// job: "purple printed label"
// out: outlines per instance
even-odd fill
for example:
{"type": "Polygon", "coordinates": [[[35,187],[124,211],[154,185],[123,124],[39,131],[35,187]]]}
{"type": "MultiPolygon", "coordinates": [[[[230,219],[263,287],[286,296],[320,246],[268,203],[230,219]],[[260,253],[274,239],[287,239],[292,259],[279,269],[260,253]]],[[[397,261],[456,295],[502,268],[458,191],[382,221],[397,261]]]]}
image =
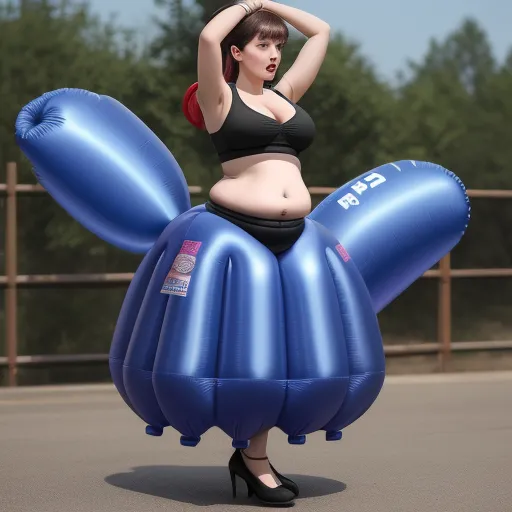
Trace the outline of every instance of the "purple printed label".
{"type": "Polygon", "coordinates": [[[197,254],[202,243],[200,242],[185,240],[178,254],[174,260],[170,271],[167,276],[161,289],[161,293],[186,297],[188,292],[192,272],[195,267],[197,254]]]}
{"type": "Polygon", "coordinates": [[[340,244],[336,245],[336,247],[337,250],[343,260],[343,261],[348,262],[350,259],[350,257],[348,253],[344,247],[340,244]]]}

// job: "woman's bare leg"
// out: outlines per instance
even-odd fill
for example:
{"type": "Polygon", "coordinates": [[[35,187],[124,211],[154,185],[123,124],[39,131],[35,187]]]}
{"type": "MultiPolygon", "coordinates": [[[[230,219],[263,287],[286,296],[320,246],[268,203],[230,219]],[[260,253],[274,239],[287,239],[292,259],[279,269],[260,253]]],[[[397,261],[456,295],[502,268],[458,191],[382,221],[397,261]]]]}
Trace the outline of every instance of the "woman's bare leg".
{"type": "Polygon", "coordinates": [[[259,433],[250,439],[250,444],[248,448],[242,451],[244,461],[248,469],[266,485],[272,488],[276,487],[281,484],[270,468],[270,464],[268,459],[262,460],[252,460],[245,456],[254,457],[258,458],[267,456],[268,429],[259,433]]]}

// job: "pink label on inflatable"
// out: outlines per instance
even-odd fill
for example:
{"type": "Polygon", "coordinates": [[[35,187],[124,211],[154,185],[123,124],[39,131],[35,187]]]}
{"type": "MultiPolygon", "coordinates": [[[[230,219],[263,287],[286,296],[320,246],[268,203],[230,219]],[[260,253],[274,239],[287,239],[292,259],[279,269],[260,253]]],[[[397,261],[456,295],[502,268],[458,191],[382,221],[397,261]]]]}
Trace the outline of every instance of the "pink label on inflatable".
{"type": "Polygon", "coordinates": [[[202,243],[203,242],[198,242],[187,240],[185,240],[180,250],[180,254],[187,254],[192,256],[196,256],[202,243]]]}
{"type": "Polygon", "coordinates": [[[345,249],[341,244],[337,244],[339,245],[336,245],[336,248],[341,257],[342,257],[343,261],[348,262],[350,259],[350,257],[348,253],[345,249]]]}
{"type": "Polygon", "coordinates": [[[178,254],[174,260],[170,271],[167,276],[161,289],[161,293],[186,297],[191,279],[191,275],[196,263],[196,257],[202,242],[197,242],[185,240],[178,254]]]}

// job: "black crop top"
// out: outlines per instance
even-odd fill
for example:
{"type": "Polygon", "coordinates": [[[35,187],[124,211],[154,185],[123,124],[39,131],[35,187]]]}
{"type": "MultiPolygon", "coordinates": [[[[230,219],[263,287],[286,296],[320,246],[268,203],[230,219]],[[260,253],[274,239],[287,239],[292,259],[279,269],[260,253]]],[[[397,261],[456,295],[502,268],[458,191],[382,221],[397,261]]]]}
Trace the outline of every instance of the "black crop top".
{"type": "Polygon", "coordinates": [[[300,107],[292,102],[281,93],[273,88],[270,89],[289,102],[296,110],[295,115],[288,121],[282,124],[268,116],[256,111],[243,102],[234,83],[229,83],[232,93],[232,104],[229,112],[221,128],[210,135],[212,141],[222,163],[231,160],[245,156],[267,153],[283,153],[297,156],[310,146],[316,133],[315,124],[309,115],[300,107]]]}

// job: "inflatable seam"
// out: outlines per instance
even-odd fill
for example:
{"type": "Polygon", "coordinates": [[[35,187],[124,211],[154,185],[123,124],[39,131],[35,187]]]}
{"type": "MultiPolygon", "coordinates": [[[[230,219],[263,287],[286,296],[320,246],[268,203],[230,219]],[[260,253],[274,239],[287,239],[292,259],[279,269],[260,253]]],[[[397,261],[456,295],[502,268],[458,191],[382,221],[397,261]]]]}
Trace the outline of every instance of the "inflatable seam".
{"type": "MultiPolygon", "coordinates": [[[[221,301],[222,305],[220,310],[221,316],[219,326],[217,343],[216,360],[215,375],[214,379],[216,382],[221,379],[219,377],[222,353],[223,335],[226,318],[226,309],[228,297],[228,287],[230,280],[232,262],[229,256],[224,271],[224,275],[222,293],[221,301]]],[[[213,395],[213,416],[214,424],[218,424],[218,387],[215,385],[213,395]]]]}
{"type": "MultiPolygon", "coordinates": [[[[148,272],[147,280],[143,279],[144,285],[139,282],[138,286],[142,286],[146,289],[152,278],[156,269],[164,254],[166,245],[160,238],[151,248],[144,257],[143,262],[149,261],[154,263],[150,266],[153,267],[152,271],[148,272]]],[[[118,357],[111,357],[113,346],[111,345],[109,360],[115,362],[119,362],[124,367],[135,325],[136,325],[143,299],[141,299],[130,331],[126,333],[127,340],[122,353],[122,358],[118,357]]],[[[125,380],[123,374],[121,373],[120,378],[120,382],[114,382],[116,388],[119,383],[128,399],[128,395],[126,389],[125,380]]],[[[118,322],[125,309],[130,309],[131,305],[125,302],[123,302],[118,322]]],[[[122,327],[116,325],[116,331],[122,327]]],[[[136,298],[132,297],[132,301],[136,300],[136,298]]],[[[144,263],[140,263],[139,268],[144,263]]]]}
{"type": "MultiPolygon", "coordinates": [[[[435,168],[440,169],[448,176],[454,180],[460,187],[464,195],[465,201],[468,207],[468,211],[465,226],[462,231],[463,235],[469,224],[471,216],[471,206],[467,190],[462,180],[453,172],[440,165],[429,162],[417,162],[423,164],[427,167],[435,168]]],[[[409,160],[414,164],[414,169],[418,171],[420,170],[414,162],[413,160],[409,160]]],[[[393,163],[390,165],[395,165],[400,162],[393,163]]]]}
{"type": "Polygon", "coordinates": [[[466,187],[462,181],[454,172],[447,169],[443,168],[444,172],[456,182],[460,187],[463,193],[466,204],[468,208],[466,219],[465,226],[462,232],[464,233],[467,229],[469,222],[471,218],[471,205],[469,197],[467,193],[466,187]]]}
{"type": "MultiPolygon", "coordinates": [[[[327,378],[323,377],[316,377],[312,378],[310,377],[299,379],[279,379],[257,378],[252,377],[248,378],[204,377],[196,377],[192,375],[182,374],[170,372],[153,372],[155,375],[176,377],[210,381],[249,381],[254,382],[258,381],[267,382],[285,383],[294,382],[308,382],[333,380],[347,379],[353,377],[351,376],[340,376],[327,378]]],[[[355,374],[354,376],[365,375],[372,375],[384,372],[369,372],[361,374],[355,374]]]]}
{"type": "MultiPolygon", "coordinates": [[[[155,371],[156,355],[157,355],[161,337],[162,325],[160,325],[160,329],[159,340],[152,358],[151,369],[152,377],[152,389],[161,414],[165,416],[157,394],[155,389],[153,377],[156,373],[155,371]]],[[[163,250],[159,257],[157,262],[153,269],[148,285],[148,287],[156,273],[160,263],[169,249],[169,242],[164,244],[163,250]]],[[[193,217],[185,231],[183,237],[185,239],[190,231],[191,227],[198,217],[199,213],[193,217]]],[[[168,294],[164,299],[165,304],[163,307],[163,313],[162,322],[166,314],[169,303],[170,297],[168,294]]],[[[179,252],[180,248],[179,246],[174,253],[173,260],[179,252]]],[[[127,351],[128,354],[130,344],[132,341],[130,337],[130,340],[127,351]]],[[[138,315],[141,313],[141,308],[139,308],[138,315]]],[[[124,363],[123,361],[123,366],[127,366],[124,363]]],[[[131,335],[133,337],[133,329],[131,335]]]]}
{"type": "Polygon", "coordinates": [[[281,423],[282,416],[285,412],[287,403],[289,398],[290,367],[288,343],[287,344],[288,335],[286,317],[286,306],[285,299],[284,286],[283,273],[280,265],[278,264],[277,266],[279,274],[279,279],[282,298],[281,302],[282,306],[283,322],[283,328],[284,332],[283,341],[285,346],[286,354],[286,365],[285,374],[286,378],[282,381],[286,383],[284,393],[284,395],[281,406],[281,410],[276,421],[276,425],[281,423]]]}
{"type": "Polygon", "coordinates": [[[90,96],[100,98],[99,94],[80,89],[63,88],[48,92],[35,99],[25,106],[19,113],[15,123],[15,135],[20,139],[25,139],[29,138],[36,139],[63,125],[65,121],[65,117],[60,114],[60,110],[56,107],[49,108],[44,114],[44,122],[42,125],[43,117],[43,109],[52,98],[70,92],[77,95],[90,96]]]}
{"type": "MultiPolygon", "coordinates": [[[[381,375],[385,375],[385,371],[379,371],[375,372],[364,372],[350,375],[348,378],[348,385],[342,406],[338,410],[326,424],[321,429],[326,430],[326,425],[328,425],[333,421],[335,417],[341,414],[342,410],[345,405],[351,391],[350,385],[355,381],[381,375]]],[[[354,416],[353,414],[343,414],[338,420],[338,427],[341,423],[343,429],[353,424],[369,410],[376,401],[378,394],[372,401],[367,404],[367,406],[354,416]]]]}
{"type": "MultiPolygon", "coordinates": [[[[352,372],[352,363],[350,357],[349,351],[346,342],[346,324],[344,320],[344,317],[341,304],[340,303],[340,298],[339,293],[337,289],[335,289],[335,294],[338,307],[343,330],[343,334],[345,341],[345,352],[347,361],[348,371],[348,379],[347,390],[344,396],[342,401],[336,411],[326,424],[328,424],[341,412],[350,389],[350,383],[353,377],[352,372]]],[[[324,256],[326,264],[331,274],[333,281],[335,280],[335,273],[333,268],[329,260],[327,252],[331,248],[327,248],[324,252],[324,256]]]]}

